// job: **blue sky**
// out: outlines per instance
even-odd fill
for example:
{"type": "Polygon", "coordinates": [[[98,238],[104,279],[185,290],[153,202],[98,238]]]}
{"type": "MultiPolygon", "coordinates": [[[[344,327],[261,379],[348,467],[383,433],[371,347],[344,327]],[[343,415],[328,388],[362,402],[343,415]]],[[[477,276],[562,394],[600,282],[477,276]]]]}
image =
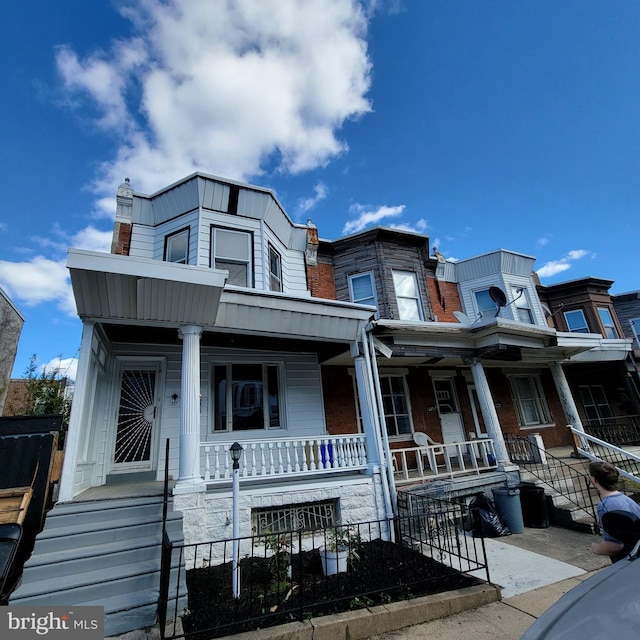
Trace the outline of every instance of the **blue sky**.
{"type": "Polygon", "coordinates": [[[81,334],[64,264],[68,246],[108,251],[112,229],[116,186],[128,175],[135,190],[150,193],[197,170],[273,188],[291,217],[300,223],[311,217],[323,238],[332,239],[374,225],[397,226],[425,233],[445,256],[460,259],[502,248],[534,255],[543,284],[591,276],[614,280],[614,294],[640,288],[636,275],[640,179],[640,3],[634,0],[438,0],[238,0],[140,1],[27,0],[0,3],[3,99],[0,103],[1,180],[2,184],[0,283],[26,318],[13,376],[21,376],[34,352],[43,365],[61,356],[72,374],[81,334]]]}

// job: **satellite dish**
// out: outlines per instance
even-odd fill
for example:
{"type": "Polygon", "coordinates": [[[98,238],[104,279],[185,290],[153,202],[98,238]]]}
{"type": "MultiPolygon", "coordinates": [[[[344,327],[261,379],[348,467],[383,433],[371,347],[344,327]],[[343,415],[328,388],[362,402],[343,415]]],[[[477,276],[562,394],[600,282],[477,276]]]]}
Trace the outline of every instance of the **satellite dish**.
{"type": "Polygon", "coordinates": [[[489,289],[489,294],[491,298],[496,304],[500,308],[506,306],[507,302],[506,294],[500,288],[492,285],[489,289]]]}
{"type": "Polygon", "coordinates": [[[471,326],[471,324],[470,320],[466,314],[462,312],[458,311],[453,311],[454,315],[458,321],[460,323],[464,326],[467,327],[471,326]]]}

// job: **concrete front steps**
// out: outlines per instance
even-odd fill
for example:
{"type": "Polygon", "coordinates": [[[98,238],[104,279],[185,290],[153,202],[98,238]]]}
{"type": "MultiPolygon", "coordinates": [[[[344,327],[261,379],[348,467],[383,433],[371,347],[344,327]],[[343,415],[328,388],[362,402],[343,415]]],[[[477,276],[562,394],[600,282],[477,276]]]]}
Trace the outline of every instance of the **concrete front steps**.
{"type": "MultiPolygon", "coordinates": [[[[591,506],[586,502],[582,488],[574,487],[570,478],[563,478],[559,480],[553,477],[553,469],[549,468],[551,477],[542,479],[532,474],[523,466],[521,470],[521,481],[534,484],[544,489],[550,524],[588,533],[593,533],[596,522],[591,506]]],[[[595,488],[590,488],[593,505],[597,505],[600,499],[595,488]]]]}
{"type": "MultiPolygon", "coordinates": [[[[159,593],[162,531],[162,497],[155,496],[140,498],[127,498],[59,503],[47,514],[44,530],[37,536],[33,553],[25,565],[20,586],[10,597],[10,605],[46,605],[103,606],[105,610],[105,637],[151,626],[156,622],[159,593]]],[[[172,541],[178,543],[183,541],[182,515],[169,510],[167,518],[167,530],[172,541]]],[[[175,594],[177,569],[173,567],[170,592],[175,594]]],[[[186,594],[186,586],[181,584],[180,592],[186,594]]],[[[184,570],[180,580],[184,584],[184,570]]]]}

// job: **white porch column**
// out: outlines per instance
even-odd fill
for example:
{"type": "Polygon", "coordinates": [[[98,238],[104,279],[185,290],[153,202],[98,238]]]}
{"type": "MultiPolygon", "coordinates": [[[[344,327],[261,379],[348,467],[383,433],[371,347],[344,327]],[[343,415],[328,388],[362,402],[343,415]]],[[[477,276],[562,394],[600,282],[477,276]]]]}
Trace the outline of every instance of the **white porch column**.
{"type": "Polygon", "coordinates": [[[92,360],[92,346],[95,324],[90,321],[84,321],[82,329],[82,333],[73,399],[68,430],[66,435],[65,452],[59,487],[58,502],[70,502],[74,494],[73,490],[76,471],[79,441],[82,429],[88,427],[83,419],[87,403],[90,399],[86,397],[88,387],[87,383],[90,369],[93,365],[92,360]]]}
{"type": "Polygon", "coordinates": [[[361,417],[363,424],[363,430],[366,437],[367,447],[367,455],[369,470],[372,471],[374,467],[380,467],[381,455],[379,439],[376,434],[375,392],[371,383],[367,365],[365,358],[361,354],[354,359],[356,379],[361,417]]]}
{"type": "Polygon", "coordinates": [[[552,362],[550,367],[558,395],[560,399],[568,424],[572,425],[575,429],[584,432],[584,429],[572,394],[562,366],[559,362],[552,362]]]}
{"type": "Polygon", "coordinates": [[[471,363],[471,370],[483,418],[488,435],[494,442],[497,466],[498,470],[505,471],[516,470],[518,467],[511,462],[509,457],[501,428],[485,372],[480,360],[474,358],[471,363]]]}
{"type": "Polygon", "coordinates": [[[200,474],[200,453],[199,449],[200,441],[200,339],[202,332],[202,326],[182,326],[178,332],[183,341],[180,410],[180,440],[179,475],[174,488],[174,493],[190,493],[206,490],[206,485],[200,474]]]}

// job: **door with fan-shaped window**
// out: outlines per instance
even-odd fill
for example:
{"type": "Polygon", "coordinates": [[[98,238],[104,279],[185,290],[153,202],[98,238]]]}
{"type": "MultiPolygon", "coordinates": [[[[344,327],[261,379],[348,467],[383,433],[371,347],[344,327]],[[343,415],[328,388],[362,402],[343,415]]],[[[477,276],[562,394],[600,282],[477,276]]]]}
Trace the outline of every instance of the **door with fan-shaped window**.
{"type": "Polygon", "coordinates": [[[121,369],[121,373],[113,461],[113,472],[153,470],[154,462],[157,410],[156,396],[159,373],[157,367],[133,367],[121,369]]]}

